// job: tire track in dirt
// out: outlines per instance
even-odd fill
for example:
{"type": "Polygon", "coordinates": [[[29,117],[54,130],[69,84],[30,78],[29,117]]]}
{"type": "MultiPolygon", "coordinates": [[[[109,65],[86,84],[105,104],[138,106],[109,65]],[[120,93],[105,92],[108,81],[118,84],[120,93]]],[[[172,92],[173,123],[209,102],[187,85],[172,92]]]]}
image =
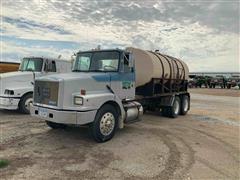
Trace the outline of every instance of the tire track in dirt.
{"type": "MultiPolygon", "coordinates": [[[[180,133],[185,132],[188,130],[190,130],[197,133],[207,137],[207,140],[216,142],[217,143],[222,145],[220,146],[224,148],[226,153],[237,163],[239,164],[239,150],[237,149],[229,143],[217,137],[202,130],[190,127],[185,125],[179,124],[176,126],[175,124],[172,128],[173,132],[172,133],[168,132],[168,135],[172,135],[174,137],[170,138],[171,140],[175,138],[179,140],[178,141],[185,145],[187,147],[186,149],[188,152],[188,157],[189,159],[186,167],[184,167],[182,171],[183,175],[180,176],[181,179],[185,178],[185,175],[195,162],[194,155],[195,152],[191,146],[182,138],[180,133]],[[179,133],[175,133],[178,131],[179,131],[179,133]]],[[[236,175],[232,174],[223,170],[216,167],[209,162],[203,159],[199,160],[204,164],[211,169],[212,169],[222,175],[229,178],[230,177],[236,177],[236,175]]],[[[160,124],[156,122],[152,120],[151,120],[149,125],[158,125],[160,124]]]]}
{"type": "Polygon", "coordinates": [[[238,163],[240,163],[239,156],[240,153],[238,149],[237,149],[229,143],[224,141],[221,139],[213,135],[202,130],[186,126],[186,125],[181,126],[184,127],[189,130],[190,129],[194,131],[196,131],[201,134],[222,144],[223,146],[221,147],[225,148],[228,153],[233,159],[234,160],[238,163]]]}
{"type": "Polygon", "coordinates": [[[165,165],[164,164],[165,168],[160,172],[161,173],[157,176],[153,178],[159,178],[168,180],[169,179],[173,177],[174,173],[180,166],[181,165],[180,160],[180,152],[177,147],[176,144],[171,141],[170,137],[167,137],[171,134],[169,132],[165,130],[161,130],[157,131],[155,130],[154,134],[155,134],[160,137],[163,142],[169,149],[169,156],[165,165]]]}
{"type": "MultiPolygon", "coordinates": [[[[154,135],[159,137],[168,148],[169,150],[169,156],[166,162],[165,167],[158,175],[152,178],[153,179],[167,179],[165,180],[171,179],[175,177],[178,179],[182,179],[185,178],[186,174],[190,168],[191,168],[195,161],[194,156],[194,151],[191,147],[185,140],[178,136],[164,129],[159,128],[155,127],[152,127],[152,125],[147,125],[147,131],[154,135]],[[184,149],[180,151],[178,142],[179,143],[184,147],[184,149]],[[185,163],[180,162],[185,160],[185,163]],[[183,156],[183,152],[184,154],[186,156],[183,156]]],[[[143,129],[138,127],[136,128],[142,131],[143,131],[143,129]]]]}
{"type": "Polygon", "coordinates": [[[45,132],[41,132],[39,133],[35,133],[24,135],[22,135],[16,136],[10,139],[5,141],[6,142],[1,142],[0,146],[0,150],[4,150],[9,146],[11,146],[12,149],[14,147],[11,145],[16,145],[17,143],[21,143],[21,142],[26,140],[27,138],[31,138],[35,136],[37,136],[44,133],[45,132]]]}
{"type": "MultiPolygon", "coordinates": [[[[165,166],[165,169],[155,178],[166,179],[170,179],[174,177],[177,179],[184,179],[186,175],[186,174],[191,168],[195,161],[194,155],[194,151],[188,143],[182,138],[173,134],[168,131],[160,129],[165,132],[161,135],[160,136],[162,141],[166,144],[169,149],[170,153],[170,155],[165,166]],[[178,144],[182,144],[184,147],[183,151],[179,149],[178,144]],[[185,163],[181,162],[185,160],[185,163]],[[172,140],[175,139],[175,142],[172,140]],[[185,158],[183,155],[184,152],[185,158]]],[[[155,134],[159,135],[159,129],[155,129],[154,131],[156,131],[155,134]]]]}
{"type": "Polygon", "coordinates": [[[195,152],[191,146],[182,138],[178,136],[175,134],[171,136],[175,136],[179,141],[180,142],[185,146],[185,150],[184,148],[183,153],[186,155],[185,159],[186,157],[186,165],[182,167],[182,169],[179,174],[180,174],[180,178],[182,179],[186,178],[186,174],[192,167],[195,162],[195,152]]]}
{"type": "MultiPolygon", "coordinates": [[[[220,168],[217,168],[208,161],[202,158],[197,156],[196,159],[198,161],[203,164],[210,169],[211,169],[220,174],[230,179],[232,179],[233,176],[234,178],[234,175],[231,174],[230,176],[229,173],[223,172],[225,171],[218,169],[220,168]]],[[[236,177],[235,175],[235,178],[237,179],[240,177],[236,177]]]]}
{"type": "MultiPolygon", "coordinates": [[[[184,125],[185,126],[180,126],[187,129],[185,130],[191,130],[199,133],[207,137],[212,139],[216,142],[221,143],[223,146],[220,147],[226,148],[225,149],[228,154],[235,162],[239,164],[239,153],[237,149],[235,148],[230,144],[208,133],[201,130],[189,127],[184,125]],[[234,156],[236,155],[233,155],[232,151],[238,155],[234,156]]],[[[229,178],[235,177],[237,178],[235,179],[240,178],[235,175],[218,168],[212,164],[208,161],[198,156],[196,156],[196,160],[200,162],[209,168],[222,175],[229,178]]],[[[174,128],[177,130],[179,130],[180,129],[174,128]]]]}

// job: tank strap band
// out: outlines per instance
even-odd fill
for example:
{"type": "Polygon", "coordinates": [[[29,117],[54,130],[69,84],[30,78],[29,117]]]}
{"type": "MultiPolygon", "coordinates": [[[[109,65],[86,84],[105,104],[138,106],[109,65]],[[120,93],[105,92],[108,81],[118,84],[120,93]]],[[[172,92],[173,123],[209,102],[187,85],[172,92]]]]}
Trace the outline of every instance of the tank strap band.
{"type": "Polygon", "coordinates": [[[147,51],[154,55],[158,58],[161,64],[162,68],[162,79],[166,78],[163,76],[165,75],[164,70],[163,62],[162,61],[158,55],[151,51],[147,51]]]}
{"type": "Polygon", "coordinates": [[[168,62],[170,70],[170,79],[172,79],[172,69],[173,71],[172,66],[168,58],[163,55],[164,54],[158,53],[158,55],[162,57],[168,62]]]}
{"type": "MultiPolygon", "coordinates": [[[[176,65],[177,70],[177,74],[179,76],[180,76],[179,67],[176,61],[176,59],[170,56],[166,55],[166,56],[172,60],[176,65]]],[[[177,77],[176,75],[176,80],[177,78],[177,77]]]]}

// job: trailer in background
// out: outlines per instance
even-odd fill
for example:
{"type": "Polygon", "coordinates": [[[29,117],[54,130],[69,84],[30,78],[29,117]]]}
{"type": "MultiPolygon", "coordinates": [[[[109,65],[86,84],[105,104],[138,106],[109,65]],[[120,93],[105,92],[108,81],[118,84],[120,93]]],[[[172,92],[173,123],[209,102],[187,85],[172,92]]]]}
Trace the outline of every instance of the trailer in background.
{"type": "Polygon", "coordinates": [[[4,73],[9,72],[18,71],[20,63],[14,62],[0,62],[0,73],[4,73]]]}

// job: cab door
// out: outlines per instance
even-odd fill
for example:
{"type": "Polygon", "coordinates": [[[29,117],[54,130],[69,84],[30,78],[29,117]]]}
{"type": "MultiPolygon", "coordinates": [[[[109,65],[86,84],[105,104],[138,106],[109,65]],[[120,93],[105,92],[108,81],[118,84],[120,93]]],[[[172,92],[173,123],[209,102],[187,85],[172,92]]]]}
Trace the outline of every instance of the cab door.
{"type": "Polygon", "coordinates": [[[120,61],[119,72],[115,73],[111,73],[110,78],[111,76],[111,88],[118,97],[123,100],[126,99],[134,99],[135,95],[135,76],[134,69],[132,64],[133,58],[131,58],[130,54],[123,54],[123,56],[120,61]]]}

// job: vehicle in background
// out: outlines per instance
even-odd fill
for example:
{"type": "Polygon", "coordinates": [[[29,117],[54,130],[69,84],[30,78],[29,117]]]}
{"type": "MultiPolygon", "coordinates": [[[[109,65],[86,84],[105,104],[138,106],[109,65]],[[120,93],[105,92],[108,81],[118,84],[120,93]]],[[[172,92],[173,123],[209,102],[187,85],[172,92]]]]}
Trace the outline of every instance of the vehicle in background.
{"type": "Polygon", "coordinates": [[[227,83],[227,88],[230,89],[232,87],[238,86],[240,82],[240,76],[238,75],[232,75],[232,76],[228,78],[227,83]]]}
{"type": "Polygon", "coordinates": [[[19,109],[23,113],[29,113],[29,105],[32,101],[33,93],[33,84],[35,77],[38,77],[51,74],[58,73],[62,73],[71,71],[71,62],[69,61],[57,59],[48,58],[40,57],[27,57],[22,59],[18,72],[12,72],[0,74],[0,109],[4,109],[13,110],[19,109]]]}
{"type": "Polygon", "coordinates": [[[208,86],[208,77],[202,76],[197,76],[194,78],[195,84],[196,89],[197,87],[202,88],[203,86],[206,87],[208,86]]]}
{"type": "Polygon", "coordinates": [[[31,115],[45,120],[48,126],[52,128],[62,128],[68,125],[88,125],[96,142],[104,142],[111,139],[114,135],[116,129],[124,127],[124,124],[132,123],[140,120],[144,111],[161,111],[163,115],[174,118],[180,115],[185,115],[188,111],[190,107],[190,95],[187,91],[189,70],[186,64],[182,61],[173,57],[161,54],[157,51],[153,52],[134,48],[128,48],[124,50],[117,49],[107,50],[93,50],[77,53],[72,72],[59,75],[52,75],[41,77],[36,79],[34,85],[34,100],[30,107],[31,115]]]}
{"type": "Polygon", "coordinates": [[[216,75],[218,76],[214,77],[211,79],[209,87],[212,88],[216,88],[217,86],[222,88],[226,88],[226,82],[227,82],[225,77],[221,75],[216,75]]]}
{"type": "Polygon", "coordinates": [[[0,73],[4,73],[8,72],[17,71],[19,68],[20,63],[10,62],[0,62],[0,73]]]}
{"type": "Polygon", "coordinates": [[[194,78],[189,78],[188,83],[188,87],[191,88],[195,88],[196,86],[196,79],[194,78]]]}

